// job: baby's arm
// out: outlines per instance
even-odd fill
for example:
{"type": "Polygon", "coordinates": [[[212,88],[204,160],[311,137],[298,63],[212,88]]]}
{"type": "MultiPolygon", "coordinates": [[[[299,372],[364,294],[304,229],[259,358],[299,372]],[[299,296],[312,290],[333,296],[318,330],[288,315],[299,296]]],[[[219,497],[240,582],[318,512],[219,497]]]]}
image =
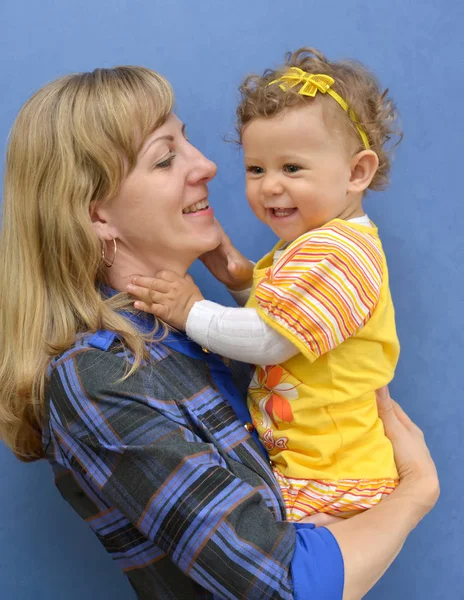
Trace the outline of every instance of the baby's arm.
{"type": "Polygon", "coordinates": [[[190,276],[181,277],[169,272],[161,272],[155,279],[135,277],[138,286],[127,290],[142,300],[136,307],[154,314],[175,327],[185,330],[198,343],[222,355],[257,364],[280,364],[300,352],[312,362],[358,332],[370,318],[379,300],[383,276],[383,265],[381,249],[375,240],[369,236],[353,231],[346,225],[336,225],[310,233],[289,249],[257,286],[255,296],[258,306],[257,310],[240,308],[230,309],[206,302],[190,276]],[[193,316],[189,315],[197,302],[193,316]]]}
{"type": "Polygon", "coordinates": [[[298,354],[299,350],[289,341],[261,319],[255,309],[249,308],[230,308],[208,301],[204,300],[194,304],[188,316],[186,324],[186,331],[188,336],[202,346],[218,354],[232,359],[250,363],[263,365],[283,363],[298,354]]]}
{"type": "Polygon", "coordinates": [[[170,272],[165,271],[158,274],[158,278],[135,277],[126,290],[139,299],[135,304],[136,308],[152,313],[178,329],[186,330],[188,336],[202,346],[213,352],[232,359],[261,365],[282,363],[296,355],[299,351],[292,343],[261,319],[256,310],[248,308],[230,308],[204,300],[200,291],[188,275],[184,278],[170,272]]]}
{"type": "Polygon", "coordinates": [[[241,290],[235,290],[228,288],[228,290],[236,302],[239,307],[244,307],[246,304],[249,298],[251,293],[252,288],[251,286],[241,290]]]}
{"type": "MultiPolygon", "coordinates": [[[[216,248],[203,254],[199,258],[209,270],[215,278],[228,287],[231,292],[242,292],[247,289],[250,289],[252,282],[254,264],[250,261],[234,246],[218,221],[215,218],[215,223],[220,233],[220,243],[216,248]]],[[[239,301],[238,305],[243,305],[239,301]]]]}

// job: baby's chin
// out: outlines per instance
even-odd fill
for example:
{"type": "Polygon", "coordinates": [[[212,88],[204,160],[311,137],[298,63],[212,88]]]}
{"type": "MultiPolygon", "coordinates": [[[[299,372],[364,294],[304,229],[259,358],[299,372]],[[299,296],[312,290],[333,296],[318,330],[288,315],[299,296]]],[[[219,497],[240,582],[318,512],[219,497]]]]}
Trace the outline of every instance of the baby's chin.
{"type": "Polygon", "coordinates": [[[290,243],[296,240],[302,236],[310,232],[318,229],[322,227],[333,219],[320,219],[310,223],[306,222],[307,223],[291,224],[289,223],[284,226],[276,223],[268,224],[277,237],[284,242],[290,243]]]}
{"type": "Polygon", "coordinates": [[[283,242],[290,243],[294,241],[309,231],[302,228],[289,228],[275,227],[269,227],[277,237],[283,242]]]}

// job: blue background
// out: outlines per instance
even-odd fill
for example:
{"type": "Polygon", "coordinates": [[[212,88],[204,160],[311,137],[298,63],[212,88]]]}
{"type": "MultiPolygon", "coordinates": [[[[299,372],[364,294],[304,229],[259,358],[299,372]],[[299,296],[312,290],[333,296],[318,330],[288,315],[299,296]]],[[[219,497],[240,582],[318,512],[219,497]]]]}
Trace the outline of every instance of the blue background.
{"type": "MultiPolygon", "coordinates": [[[[463,367],[464,309],[462,185],[462,164],[464,75],[462,53],[463,4],[458,0],[388,0],[368,1],[252,0],[156,0],[0,1],[0,144],[5,148],[8,131],[19,108],[36,88],[65,73],[121,64],[138,64],[157,69],[171,81],[177,94],[177,112],[188,125],[189,139],[219,164],[219,174],[209,189],[215,212],[242,251],[255,260],[275,242],[272,234],[255,221],[246,203],[240,151],[233,145],[224,143],[223,136],[232,132],[238,85],[244,75],[279,63],[285,51],[311,44],[332,58],[355,57],[372,68],[399,104],[406,137],[397,152],[390,190],[368,198],[367,212],[379,225],[389,261],[403,355],[392,390],[410,415],[423,428],[441,477],[442,493],[438,506],[409,538],[401,555],[368,597],[372,600],[391,599],[452,600],[464,597],[463,512],[459,505],[464,495],[463,398],[460,373],[463,367]]],[[[0,444],[0,600],[134,599],[132,590],[91,533],[54,490],[47,464],[22,465],[0,444]]],[[[193,270],[206,294],[214,299],[229,303],[229,298],[200,265],[193,270]]]]}

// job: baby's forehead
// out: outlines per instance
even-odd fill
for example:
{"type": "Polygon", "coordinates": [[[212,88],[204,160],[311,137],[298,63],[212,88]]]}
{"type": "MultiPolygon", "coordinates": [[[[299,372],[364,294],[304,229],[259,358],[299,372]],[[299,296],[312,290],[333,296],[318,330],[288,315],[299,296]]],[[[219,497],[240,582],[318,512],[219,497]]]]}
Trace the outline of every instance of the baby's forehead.
{"type": "Polygon", "coordinates": [[[337,143],[340,142],[341,129],[338,125],[337,120],[332,117],[330,108],[326,107],[323,102],[314,101],[287,108],[272,117],[259,117],[248,122],[242,132],[242,141],[245,153],[259,146],[263,149],[267,147],[270,152],[277,149],[280,145],[293,146],[297,148],[316,149],[327,146],[333,137],[337,137],[337,143]]]}

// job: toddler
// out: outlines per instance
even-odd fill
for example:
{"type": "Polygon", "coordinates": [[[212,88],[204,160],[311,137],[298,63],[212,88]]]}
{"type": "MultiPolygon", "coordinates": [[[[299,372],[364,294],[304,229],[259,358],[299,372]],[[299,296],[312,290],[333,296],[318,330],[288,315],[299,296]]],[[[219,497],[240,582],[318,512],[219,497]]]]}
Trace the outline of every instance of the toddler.
{"type": "MultiPolygon", "coordinates": [[[[248,404],[253,424],[269,454],[291,521],[319,512],[345,518],[375,505],[395,488],[398,478],[391,445],[378,418],[375,390],[391,382],[399,354],[387,266],[378,231],[363,210],[363,196],[368,189],[379,190],[387,185],[390,164],[385,145],[391,136],[396,115],[392,102],[382,93],[374,76],[356,62],[331,62],[317,51],[306,47],[288,56],[284,68],[266,71],[263,76],[249,76],[241,87],[242,99],[237,111],[239,136],[244,152],[247,197],[254,214],[271,228],[281,241],[255,265],[250,287],[233,293],[241,308],[227,308],[205,300],[190,278],[171,276],[151,281],[150,303],[135,303],[178,327],[185,326],[188,336],[204,347],[223,356],[257,365],[249,389],[248,404]]],[[[127,288],[142,300],[146,298],[146,278],[136,278],[140,287],[127,288]]]]}

